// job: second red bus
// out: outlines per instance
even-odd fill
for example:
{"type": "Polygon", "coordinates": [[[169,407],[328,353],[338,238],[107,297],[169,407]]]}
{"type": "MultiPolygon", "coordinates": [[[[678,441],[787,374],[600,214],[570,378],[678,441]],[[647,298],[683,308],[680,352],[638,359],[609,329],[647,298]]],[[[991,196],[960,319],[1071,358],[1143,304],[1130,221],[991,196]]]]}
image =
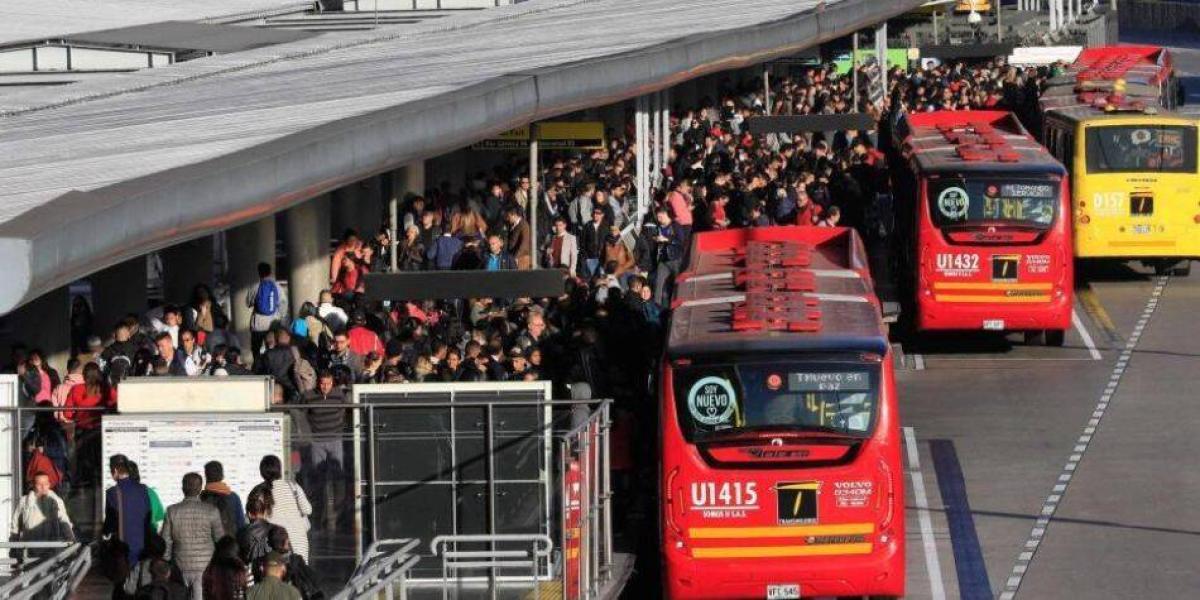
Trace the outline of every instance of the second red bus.
{"type": "Polygon", "coordinates": [[[1024,332],[1028,341],[1044,340],[1049,345],[1061,346],[1072,320],[1073,270],[1068,178],[1065,168],[1026,131],[1015,116],[1005,111],[941,111],[903,115],[896,127],[894,144],[900,159],[892,170],[896,200],[899,268],[908,311],[916,330],[984,330],[1024,332]]]}

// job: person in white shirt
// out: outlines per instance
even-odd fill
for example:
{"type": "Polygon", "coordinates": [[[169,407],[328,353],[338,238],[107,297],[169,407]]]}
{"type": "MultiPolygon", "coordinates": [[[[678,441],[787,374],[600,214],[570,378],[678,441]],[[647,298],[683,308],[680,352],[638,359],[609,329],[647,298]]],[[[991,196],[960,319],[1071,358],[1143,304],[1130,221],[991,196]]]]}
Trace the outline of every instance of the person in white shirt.
{"type": "MultiPolygon", "coordinates": [[[[10,533],[13,539],[24,541],[75,541],[72,524],[67,513],[64,501],[51,489],[50,476],[43,472],[39,472],[33,476],[32,490],[20,499],[11,522],[10,533]]],[[[57,549],[50,549],[52,554],[57,549]]]]}
{"type": "Polygon", "coordinates": [[[319,296],[318,316],[335,332],[344,331],[348,321],[348,315],[343,309],[333,304],[333,297],[330,290],[322,290],[319,296]]]}

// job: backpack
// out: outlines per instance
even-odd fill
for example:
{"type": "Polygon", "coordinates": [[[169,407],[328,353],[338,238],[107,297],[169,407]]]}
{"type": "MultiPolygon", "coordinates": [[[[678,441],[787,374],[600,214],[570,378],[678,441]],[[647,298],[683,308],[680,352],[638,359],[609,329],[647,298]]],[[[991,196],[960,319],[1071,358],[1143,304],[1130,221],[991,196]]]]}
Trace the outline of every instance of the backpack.
{"type": "Polygon", "coordinates": [[[279,309],[280,295],[278,287],[274,282],[268,279],[262,279],[255,294],[254,307],[255,313],[266,316],[274,316],[279,309]]]}
{"type": "Polygon", "coordinates": [[[292,346],[291,348],[294,360],[292,368],[296,386],[300,393],[306,393],[316,389],[317,377],[316,371],[310,362],[301,356],[298,348],[292,346]]]}
{"type": "Polygon", "coordinates": [[[224,530],[227,535],[236,534],[237,528],[235,521],[234,508],[231,504],[231,497],[206,490],[202,492],[200,497],[202,501],[218,509],[224,530]]]}

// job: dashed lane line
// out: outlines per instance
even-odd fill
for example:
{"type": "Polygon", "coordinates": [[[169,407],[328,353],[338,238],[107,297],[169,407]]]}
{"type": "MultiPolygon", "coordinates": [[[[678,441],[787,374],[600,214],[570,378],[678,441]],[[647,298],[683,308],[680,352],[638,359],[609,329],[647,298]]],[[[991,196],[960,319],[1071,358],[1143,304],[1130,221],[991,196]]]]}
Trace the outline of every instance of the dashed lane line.
{"type": "Polygon", "coordinates": [[[1004,591],[999,595],[999,600],[1014,600],[1025,575],[1042,541],[1057,509],[1113,398],[1139,340],[1158,305],[1169,278],[1164,276],[1158,277],[1152,293],[1131,334],[1126,341],[1110,374],[1109,379],[1099,399],[1058,478],[1046,500],[1004,586],[1004,591]]]}
{"type": "Polygon", "coordinates": [[[936,542],[933,531],[923,474],[920,467],[920,463],[914,428],[904,426],[905,443],[918,521],[922,542],[927,574],[929,578],[931,600],[945,600],[946,596],[936,542]]]}
{"type": "Polygon", "coordinates": [[[912,354],[914,367],[915,370],[925,370],[926,366],[924,356],[919,353],[912,354]]]}

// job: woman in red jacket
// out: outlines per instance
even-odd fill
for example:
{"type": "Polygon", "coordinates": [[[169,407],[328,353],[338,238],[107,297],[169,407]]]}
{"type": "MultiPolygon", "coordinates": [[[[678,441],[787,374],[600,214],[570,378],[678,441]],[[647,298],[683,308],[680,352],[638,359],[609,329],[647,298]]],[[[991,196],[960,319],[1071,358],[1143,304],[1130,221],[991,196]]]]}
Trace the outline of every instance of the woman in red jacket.
{"type": "Polygon", "coordinates": [[[115,394],[109,387],[96,363],[88,363],[83,370],[83,382],[73,387],[67,397],[63,412],[64,418],[75,423],[75,438],[77,453],[76,476],[74,480],[90,484],[101,480],[100,471],[101,464],[100,431],[101,412],[93,410],[71,410],[82,408],[113,408],[115,404],[115,394]]]}

